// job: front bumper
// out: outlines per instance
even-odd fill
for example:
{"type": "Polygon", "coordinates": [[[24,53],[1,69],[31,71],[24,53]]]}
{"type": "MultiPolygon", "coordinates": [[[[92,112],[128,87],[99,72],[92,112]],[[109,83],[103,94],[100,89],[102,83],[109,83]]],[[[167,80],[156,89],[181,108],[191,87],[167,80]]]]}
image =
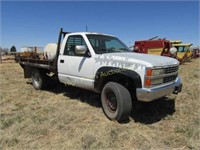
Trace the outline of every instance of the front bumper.
{"type": "Polygon", "coordinates": [[[180,77],[178,77],[175,81],[175,82],[169,85],[162,87],[154,88],[150,89],[146,88],[137,88],[136,91],[136,95],[138,100],[141,101],[146,101],[146,102],[155,100],[162,97],[173,93],[174,94],[178,94],[182,89],[182,85],[180,77]]]}

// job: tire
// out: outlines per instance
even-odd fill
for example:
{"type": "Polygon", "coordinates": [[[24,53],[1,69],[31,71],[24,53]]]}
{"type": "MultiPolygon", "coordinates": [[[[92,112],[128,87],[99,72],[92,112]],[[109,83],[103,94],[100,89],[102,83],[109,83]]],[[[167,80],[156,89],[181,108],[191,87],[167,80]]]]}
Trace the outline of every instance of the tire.
{"type": "Polygon", "coordinates": [[[45,82],[46,81],[45,74],[36,69],[34,71],[33,69],[32,76],[32,83],[33,85],[36,90],[40,90],[44,89],[46,85],[45,82]]]}
{"type": "Polygon", "coordinates": [[[101,96],[102,108],[105,115],[111,120],[117,120],[118,122],[126,120],[130,116],[132,109],[132,101],[131,96],[128,90],[123,86],[117,83],[113,82],[108,82],[104,87],[102,91],[101,96]]]}

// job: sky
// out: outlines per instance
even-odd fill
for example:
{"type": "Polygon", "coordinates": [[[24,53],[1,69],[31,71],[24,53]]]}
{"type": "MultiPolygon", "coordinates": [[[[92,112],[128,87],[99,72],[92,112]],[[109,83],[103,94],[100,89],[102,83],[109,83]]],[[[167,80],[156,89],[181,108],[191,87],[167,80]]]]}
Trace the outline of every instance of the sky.
{"type": "Polygon", "coordinates": [[[51,43],[56,43],[58,38],[58,33],[61,27],[66,31],[71,32],[86,32],[86,25],[89,32],[97,32],[109,34],[117,36],[120,39],[128,46],[132,46],[136,40],[146,40],[156,36],[160,38],[165,38],[168,40],[180,40],[185,43],[191,43],[194,45],[200,45],[200,11],[199,13],[200,5],[200,1],[100,1],[33,1],[0,1],[1,18],[0,19],[0,47],[7,48],[11,48],[14,44],[19,52],[20,48],[26,46],[34,46],[45,47],[46,44],[51,43]]]}

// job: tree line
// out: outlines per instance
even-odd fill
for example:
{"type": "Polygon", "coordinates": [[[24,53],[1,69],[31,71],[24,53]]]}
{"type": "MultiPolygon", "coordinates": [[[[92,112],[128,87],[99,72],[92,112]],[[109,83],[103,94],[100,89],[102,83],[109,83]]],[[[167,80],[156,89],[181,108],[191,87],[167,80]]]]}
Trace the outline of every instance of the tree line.
{"type": "Polygon", "coordinates": [[[4,53],[12,52],[16,52],[17,50],[15,46],[13,45],[10,49],[6,48],[4,48],[0,47],[0,52],[6,52],[4,53]]]}

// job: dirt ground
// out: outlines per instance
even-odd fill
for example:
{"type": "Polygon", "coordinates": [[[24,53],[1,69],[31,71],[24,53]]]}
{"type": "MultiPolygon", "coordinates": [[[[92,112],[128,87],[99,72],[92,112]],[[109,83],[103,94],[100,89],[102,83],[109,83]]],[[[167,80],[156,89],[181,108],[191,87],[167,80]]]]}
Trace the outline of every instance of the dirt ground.
{"type": "Polygon", "coordinates": [[[194,59],[180,66],[180,76],[182,77],[183,89],[181,93],[177,95],[170,95],[159,100],[149,103],[139,103],[131,115],[130,120],[121,124],[113,121],[109,121],[105,116],[101,108],[100,96],[94,93],[76,88],[72,87],[66,87],[62,84],[58,84],[44,91],[37,91],[31,86],[31,81],[23,78],[23,71],[20,66],[12,61],[3,62],[0,67],[0,149],[63,149],[146,149],[200,149],[200,101],[199,97],[200,89],[199,83],[200,79],[200,59],[194,59]]]}

